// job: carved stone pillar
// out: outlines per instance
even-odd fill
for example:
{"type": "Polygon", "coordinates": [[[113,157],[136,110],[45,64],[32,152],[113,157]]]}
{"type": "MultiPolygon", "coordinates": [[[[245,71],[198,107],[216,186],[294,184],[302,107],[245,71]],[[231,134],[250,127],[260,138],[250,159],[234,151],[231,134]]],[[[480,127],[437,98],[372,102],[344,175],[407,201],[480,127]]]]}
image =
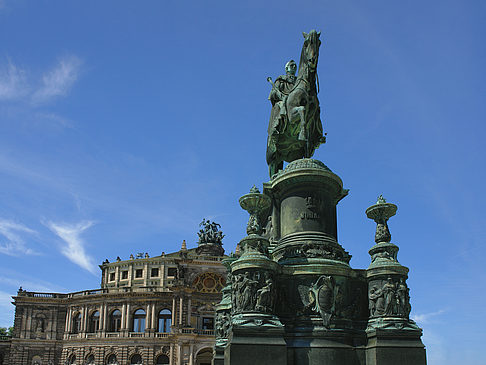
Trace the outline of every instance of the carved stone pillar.
{"type": "Polygon", "coordinates": [[[172,302],[172,314],[171,323],[173,326],[176,325],[175,320],[176,301],[176,299],[174,295],[172,302]]]}
{"type": "Polygon", "coordinates": [[[190,354],[189,365],[194,365],[194,345],[192,342],[190,345],[190,354]]]}
{"type": "Polygon", "coordinates": [[[107,304],[105,303],[103,303],[103,318],[102,322],[103,324],[101,328],[103,333],[104,333],[108,330],[107,319],[108,318],[107,313],[107,304]]]}
{"type": "Polygon", "coordinates": [[[82,327],[82,331],[81,332],[85,333],[87,332],[88,316],[88,309],[86,305],[84,306],[83,307],[82,327]]]}
{"type": "Polygon", "coordinates": [[[173,352],[174,348],[174,344],[172,343],[170,343],[170,348],[169,361],[169,365],[174,365],[174,350],[173,352]]]}
{"type": "Polygon", "coordinates": [[[151,329],[152,328],[151,315],[151,305],[149,304],[147,304],[145,309],[146,313],[146,318],[145,323],[146,321],[146,331],[151,329]]]}
{"type": "Polygon", "coordinates": [[[126,304],[123,304],[121,314],[121,330],[125,330],[126,328],[126,304]]]}
{"type": "Polygon", "coordinates": [[[27,310],[27,314],[26,329],[26,333],[25,338],[30,338],[31,327],[32,319],[32,308],[29,307],[27,310]]]}
{"type": "Polygon", "coordinates": [[[188,299],[187,310],[187,325],[190,326],[191,326],[191,314],[192,310],[191,303],[191,299],[190,295],[188,299]]]}
{"type": "Polygon", "coordinates": [[[99,312],[100,316],[99,317],[98,330],[100,333],[103,329],[104,325],[104,310],[103,303],[100,303],[99,308],[99,312]]]}
{"type": "Polygon", "coordinates": [[[179,343],[176,345],[178,346],[177,351],[177,363],[178,365],[182,365],[182,345],[183,344],[179,343]]]}
{"type": "Polygon", "coordinates": [[[151,320],[151,327],[154,331],[155,333],[157,330],[157,325],[156,318],[157,318],[155,310],[155,303],[152,303],[151,306],[151,315],[152,313],[151,320]]]}
{"type": "Polygon", "coordinates": [[[125,320],[126,318],[125,329],[127,331],[131,331],[131,325],[130,320],[131,322],[130,307],[130,303],[127,303],[126,308],[126,313],[125,320]]]}
{"type": "Polygon", "coordinates": [[[408,275],[408,268],[400,264],[397,258],[398,246],[390,242],[391,236],[387,222],[397,212],[397,205],[389,203],[380,195],[377,202],[366,210],[367,217],[374,220],[376,224],[375,244],[369,251],[371,258],[371,263],[366,272],[368,287],[369,317],[366,332],[368,340],[367,351],[367,358],[374,359],[371,365],[375,365],[392,363],[396,365],[425,365],[426,361],[424,345],[421,340],[422,331],[409,316],[411,310],[409,292],[406,282],[408,275]]]}
{"type": "Polygon", "coordinates": [[[179,325],[183,325],[183,298],[182,295],[179,299],[179,325]]]}
{"type": "Polygon", "coordinates": [[[66,320],[65,333],[71,333],[72,321],[72,307],[68,307],[67,311],[66,320]]]}

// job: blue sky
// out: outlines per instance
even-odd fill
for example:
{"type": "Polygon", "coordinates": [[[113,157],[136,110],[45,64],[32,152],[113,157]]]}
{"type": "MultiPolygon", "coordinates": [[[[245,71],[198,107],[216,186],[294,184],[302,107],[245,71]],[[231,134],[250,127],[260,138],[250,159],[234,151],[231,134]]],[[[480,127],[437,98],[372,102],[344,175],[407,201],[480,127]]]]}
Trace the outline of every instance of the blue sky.
{"type": "Polygon", "coordinates": [[[265,158],[266,132],[270,110],[268,77],[280,75],[287,60],[299,58],[303,32],[314,28],[322,31],[319,71],[322,118],[329,141],[314,154],[342,178],[350,193],[338,206],[339,242],[353,255],[351,266],[365,269],[369,263],[368,249],[373,245],[374,225],[363,213],[381,193],[398,207],[398,214],[389,221],[394,243],[400,246],[399,261],[409,268],[413,316],[424,329],[429,364],[486,364],[480,348],[486,335],[484,309],[486,299],[485,240],[485,149],[484,145],[486,106],[486,3],[481,1],[255,1],[40,1],[0,0],[0,295],[0,327],[13,324],[13,307],[9,300],[21,284],[26,290],[64,292],[98,288],[100,280],[98,265],[105,259],[128,258],[131,253],[148,252],[151,256],[177,250],[184,238],[190,248],[196,245],[198,224],[205,217],[221,223],[228,253],[245,234],[247,215],[238,205],[238,198],[252,186],[268,180],[265,158]]]}

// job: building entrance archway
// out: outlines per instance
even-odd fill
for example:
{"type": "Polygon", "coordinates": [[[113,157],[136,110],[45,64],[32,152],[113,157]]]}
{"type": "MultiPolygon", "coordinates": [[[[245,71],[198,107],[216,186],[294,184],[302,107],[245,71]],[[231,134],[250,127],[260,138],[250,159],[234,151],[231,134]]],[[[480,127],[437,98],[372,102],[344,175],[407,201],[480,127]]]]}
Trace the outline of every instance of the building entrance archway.
{"type": "Polygon", "coordinates": [[[202,349],[197,353],[195,365],[211,365],[213,357],[213,352],[212,348],[207,347],[202,349]]]}

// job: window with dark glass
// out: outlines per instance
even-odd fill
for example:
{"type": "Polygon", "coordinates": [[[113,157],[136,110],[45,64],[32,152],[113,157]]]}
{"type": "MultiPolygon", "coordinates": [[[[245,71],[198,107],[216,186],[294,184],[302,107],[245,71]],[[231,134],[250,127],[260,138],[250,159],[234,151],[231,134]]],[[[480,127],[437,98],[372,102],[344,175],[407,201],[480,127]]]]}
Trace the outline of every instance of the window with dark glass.
{"type": "Polygon", "coordinates": [[[143,274],[143,269],[136,269],[135,273],[135,277],[138,278],[142,278],[143,274]]]}
{"type": "Polygon", "coordinates": [[[144,310],[143,309],[139,309],[134,312],[133,321],[133,332],[144,332],[145,330],[145,324],[146,314],[144,310]]]}
{"type": "Polygon", "coordinates": [[[136,354],[132,356],[130,360],[130,364],[136,365],[141,364],[143,364],[141,356],[142,355],[136,354]]]}
{"type": "Polygon", "coordinates": [[[158,365],[163,364],[168,364],[170,363],[169,360],[168,356],[164,355],[159,355],[156,360],[156,364],[158,365]]]}
{"type": "Polygon", "coordinates": [[[99,325],[100,315],[99,311],[95,311],[94,314],[93,312],[89,318],[89,321],[88,332],[92,332],[91,333],[95,332],[99,329],[99,325]]]}
{"type": "Polygon", "coordinates": [[[121,328],[121,314],[120,310],[116,309],[118,310],[113,311],[110,316],[110,329],[108,329],[112,332],[119,332],[121,328]]]}
{"type": "Polygon", "coordinates": [[[116,355],[113,354],[109,356],[107,361],[107,365],[118,365],[117,358],[116,360],[116,355]]]}
{"type": "Polygon", "coordinates": [[[152,268],[151,271],[151,277],[158,277],[159,275],[159,269],[157,268],[152,268]]]}
{"type": "Polygon", "coordinates": [[[109,274],[109,281],[115,281],[115,272],[113,272],[109,274]]]}
{"type": "Polygon", "coordinates": [[[94,355],[89,355],[86,360],[86,365],[95,365],[95,359],[94,355]]]}
{"type": "Polygon", "coordinates": [[[158,332],[162,332],[166,333],[170,332],[171,326],[171,311],[167,309],[164,309],[159,312],[158,319],[158,332]]]}
{"type": "Polygon", "coordinates": [[[168,276],[173,277],[177,276],[176,275],[177,269],[175,268],[169,268],[168,271],[168,276]]]}
{"type": "Polygon", "coordinates": [[[82,314],[78,313],[74,315],[72,322],[72,333],[76,334],[80,332],[81,330],[81,315],[82,314]]]}
{"type": "Polygon", "coordinates": [[[122,271],[122,275],[121,279],[124,280],[128,279],[128,271],[122,271]]]}
{"type": "Polygon", "coordinates": [[[210,317],[203,317],[202,324],[202,328],[207,330],[211,330],[214,329],[214,318],[210,317]]]}

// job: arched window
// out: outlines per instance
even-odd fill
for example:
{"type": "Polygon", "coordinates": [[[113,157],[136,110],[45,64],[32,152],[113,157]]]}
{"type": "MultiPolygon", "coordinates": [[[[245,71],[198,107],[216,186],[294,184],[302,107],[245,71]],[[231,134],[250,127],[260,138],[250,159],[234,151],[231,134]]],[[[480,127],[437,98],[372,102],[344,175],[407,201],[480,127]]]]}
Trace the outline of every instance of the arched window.
{"type": "Polygon", "coordinates": [[[89,322],[88,331],[92,333],[97,331],[99,329],[99,325],[100,315],[99,311],[95,311],[95,312],[91,314],[89,322]]]}
{"type": "Polygon", "coordinates": [[[156,360],[156,363],[157,365],[162,364],[167,364],[171,363],[169,361],[169,357],[165,355],[159,355],[156,360]]]}
{"type": "Polygon", "coordinates": [[[75,355],[71,355],[68,359],[68,362],[66,362],[70,365],[76,365],[76,357],[75,355]]]}
{"type": "Polygon", "coordinates": [[[145,330],[145,324],[146,314],[144,310],[143,309],[139,309],[134,312],[133,321],[133,332],[144,332],[145,330]]]}
{"type": "Polygon", "coordinates": [[[130,364],[137,364],[135,365],[143,364],[141,356],[142,355],[136,354],[132,356],[130,360],[130,364]]]}
{"type": "Polygon", "coordinates": [[[107,365],[118,365],[118,364],[117,360],[116,355],[113,354],[109,356],[107,360],[107,365]]]}
{"type": "Polygon", "coordinates": [[[170,332],[171,328],[171,311],[167,309],[164,309],[159,312],[158,317],[158,332],[166,332],[164,333],[170,332]]]}
{"type": "Polygon", "coordinates": [[[86,365],[95,365],[95,359],[94,354],[93,356],[92,354],[88,356],[86,360],[86,365]]]}
{"type": "Polygon", "coordinates": [[[32,365],[40,365],[42,364],[42,360],[40,356],[37,355],[32,358],[32,365]]]}
{"type": "Polygon", "coordinates": [[[117,309],[113,311],[110,316],[110,324],[109,331],[114,332],[119,332],[121,328],[121,314],[120,310],[117,309]]]}
{"type": "Polygon", "coordinates": [[[81,315],[82,314],[78,313],[76,314],[75,314],[72,320],[72,333],[76,334],[81,332],[81,315]]]}

